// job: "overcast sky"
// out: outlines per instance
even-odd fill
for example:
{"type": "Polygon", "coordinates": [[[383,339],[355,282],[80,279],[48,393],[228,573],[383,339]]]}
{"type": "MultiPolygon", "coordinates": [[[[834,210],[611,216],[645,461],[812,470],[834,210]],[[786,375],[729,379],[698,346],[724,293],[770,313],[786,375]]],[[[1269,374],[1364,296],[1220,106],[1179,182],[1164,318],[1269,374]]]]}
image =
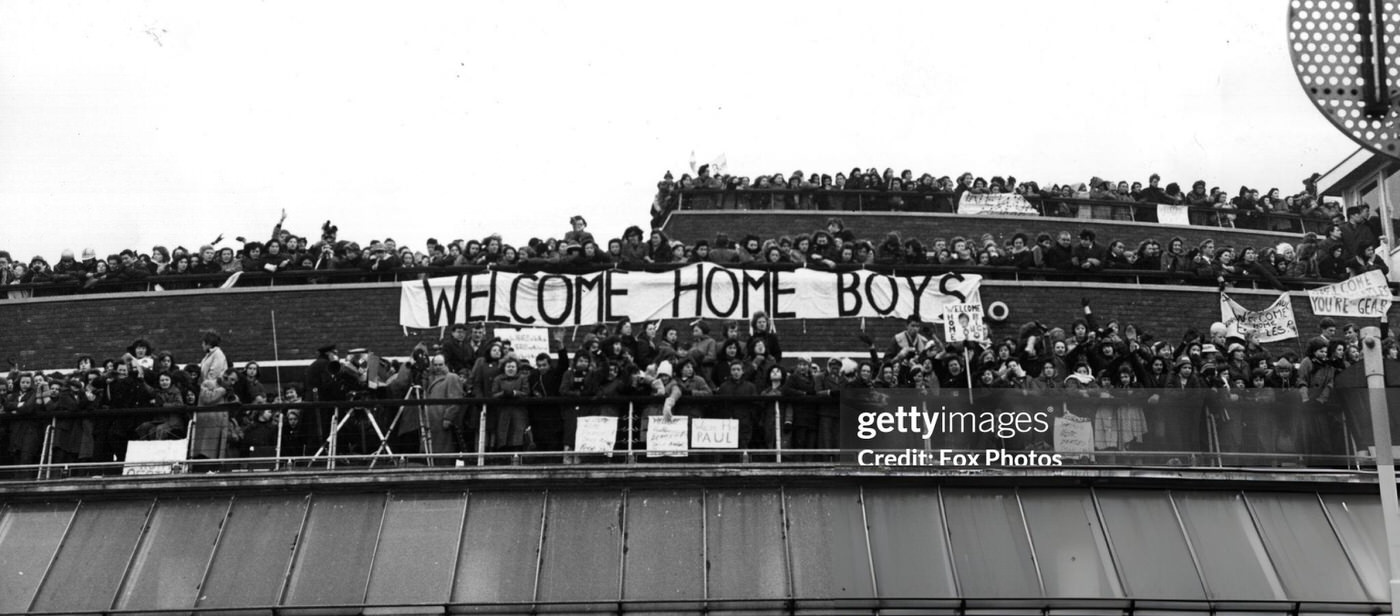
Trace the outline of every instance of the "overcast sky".
{"type": "Polygon", "coordinates": [[[955,175],[964,171],[1052,183],[1104,177],[1142,181],[1153,171],[1186,187],[1198,177],[1233,192],[1241,185],[1296,193],[1304,176],[1327,170],[1356,148],[1312,107],[1290,67],[1286,41],[1287,3],[1281,0],[910,2],[291,2],[2,0],[0,17],[0,245],[22,259],[91,247],[104,254],[126,247],[196,246],[220,234],[262,239],[285,207],[292,231],[313,236],[328,217],[352,240],[391,237],[420,249],[425,238],[470,238],[500,231],[510,243],[564,233],[570,214],[585,214],[599,238],[613,237],[629,224],[646,225],[655,183],[665,171],[687,172],[692,150],[702,163],[724,153],[734,174],[835,172],[857,166],[955,175]]]}

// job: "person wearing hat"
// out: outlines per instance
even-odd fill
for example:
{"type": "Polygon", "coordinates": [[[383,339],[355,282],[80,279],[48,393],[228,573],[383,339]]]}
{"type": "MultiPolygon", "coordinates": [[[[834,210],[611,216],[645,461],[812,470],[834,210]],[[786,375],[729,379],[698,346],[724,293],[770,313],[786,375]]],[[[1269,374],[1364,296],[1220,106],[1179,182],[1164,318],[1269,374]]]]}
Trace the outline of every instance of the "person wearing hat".
{"type": "Polygon", "coordinates": [[[1251,382],[1253,370],[1251,363],[1246,357],[1246,348],[1241,339],[1232,337],[1227,344],[1226,349],[1224,367],[1229,376],[1230,382],[1242,381],[1246,383],[1251,382]]]}
{"type": "Polygon", "coordinates": [[[82,266],[74,257],[74,252],[70,249],[64,249],[61,254],[59,261],[52,265],[53,281],[58,283],[79,281],[83,278],[84,272],[82,266]]]}
{"type": "Polygon", "coordinates": [[[1199,388],[1202,386],[1196,374],[1195,366],[1189,357],[1181,357],[1176,360],[1174,367],[1175,378],[1169,381],[1168,387],[1175,389],[1189,389],[1199,388]]]}
{"type": "Polygon", "coordinates": [[[376,241],[371,244],[368,257],[363,260],[361,268],[371,272],[380,273],[392,271],[398,268],[402,265],[397,256],[382,242],[376,241]]]}
{"type": "Polygon", "coordinates": [[[339,368],[339,355],[337,345],[332,343],[321,346],[317,350],[317,358],[313,360],[307,369],[303,380],[308,396],[308,400],[313,402],[330,401],[338,401],[343,399],[342,392],[337,385],[334,377],[339,368]]]}
{"type": "Polygon", "coordinates": [[[710,336],[711,326],[702,318],[691,322],[692,330],[691,348],[688,355],[690,359],[696,363],[701,374],[708,374],[713,370],[718,354],[718,346],[715,340],[710,336]]]}

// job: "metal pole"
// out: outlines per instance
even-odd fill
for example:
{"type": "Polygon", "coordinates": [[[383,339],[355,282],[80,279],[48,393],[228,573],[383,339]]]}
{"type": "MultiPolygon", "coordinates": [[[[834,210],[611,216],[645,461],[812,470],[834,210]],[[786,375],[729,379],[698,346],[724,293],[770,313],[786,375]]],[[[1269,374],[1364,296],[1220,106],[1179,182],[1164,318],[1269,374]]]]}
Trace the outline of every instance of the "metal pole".
{"type": "Polygon", "coordinates": [[[486,435],[487,405],[483,401],[481,411],[479,416],[478,447],[477,466],[484,466],[485,460],[484,456],[487,440],[486,435]]]}
{"type": "Polygon", "coordinates": [[[277,394],[275,398],[279,398],[284,394],[280,377],[280,358],[277,334],[277,325],[275,315],[275,310],[270,311],[272,331],[272,339],[274,355],[274,362],[278,365],[274,372],[277,385],[277,394]]]}
{"type": "Polygon", "coordinates": [[[327,445],[328,455],[328,470],[334,470],[337,451],[338,431],[340,426],[339,417],[339,407],[335,407],[333,411],[330,434],[330,440],[327,445]]]}
{"type": "Polygon", "coordinates": [[[279,412],[277,415],[277,425],[278,429],[275,453],[274,470],[280,470],[280,466],[282,454],[282,450],[284,426],[284,413],[279,412]]]}
{"type": "Polygon", "coordinates": [[[1390,595],[1393,614],[1400,614],[1400,501],[1397,497],[1395,466],[1392,443],[1379,327],[1364,327],[1361,332],[1364,365],[1368,388],[1370,411],[1374,436],[1378,477],[1380,488],[1384,526],[1387,540],[1390,571],[1390,595]]]}
{"type": "Polygon", "coordinates": [[[1387,260],[1387,263],[1391,263],[1391,251],[1395,245],[1394,232],[1392,217],[1393,205],[1390,200],[1386,185],[1386,171],[1382,170],[1376,174],[1378,202],[1377,208],[1377,215],[1381,217],[1381,222],[1383,237],[1383,241],[1379,249],[1387,260]]]}
{"type": "Polygon", "coordinates": [[[774,424],[775,428],[774,432],[775,438],[776,458],[775,462],[782,463],[782,420],[781,403],[775,401],[774,405],[775,419],[774,424]]]}
{"type": "Polygon", "coordinates": [[[634,431],[635,427],[634,422],[635,406],[634,402],[629,401],[628,406],[627,431],[627,463],[634,463],[634,448],[633,441],[635,437],[634,431]]]}

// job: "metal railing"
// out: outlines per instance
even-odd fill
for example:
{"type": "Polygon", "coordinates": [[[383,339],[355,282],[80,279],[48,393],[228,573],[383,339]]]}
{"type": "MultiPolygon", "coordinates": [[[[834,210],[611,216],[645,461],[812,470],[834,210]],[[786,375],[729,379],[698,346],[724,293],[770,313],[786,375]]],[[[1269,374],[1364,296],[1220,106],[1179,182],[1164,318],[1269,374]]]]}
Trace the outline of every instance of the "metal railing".
{"type": "MultiPolygon", "coordinates": [[[[721,264],[728,268],[791,271],[803,267],[839,272],[870,271],[900,275],[942,274],[947,273],[977,274],[992,280],[1043,280],[1103,282],[1125,284],[1166,284],[1195,283],[1215,285],[1216,275],[1141,269],[1105,269],[1091,272],[1005,265],[899,264],[812,264],[746,262],[721,264]]],[[[677,263],[564,265],[553,263],[523,263],[519,265],[484,265],[441,267],[407,268],[372,274],[356,270],[296,271],[242,274],[233,287],[238,289],[331,284],[397,283],[434,277],[484,274],[498,272],[587,274],[611,270],[635,272],[668,272],[694,263],[677,263]]],[[[217,292],[229,276],[224,274],[150,276],[139,281],[105,282],[90,286],[74,282],[20,283],[0,287],[0,302],[10,299],[113,293],[133,293],[198,289],[217,292]]],[[[1286,289],[1304,289],[1331,284],[1337,280],[1277,277],[1286,289]]],[[[1273,288],[1269,282],[1253,275],[1225,274],[1226,281],[1241,287],[1273,288]]]]}
{"type": "MultiPolygon", "coordinates": [[[[685,189],[676,191],[675,210],[701,211],[710,210],[798,210],[868,212],[957,213],[957,193],[924,191],[747,188],[743,189],[685,189]]],[[[1294,212],[1216,208],[1208,206],[1188,206],[1190,225],[1295,233],[1315,232],[1324,233],[1331,222],[1329,218],[1294,212]]],[[[1033,196],[1025,197],[1040,216],[1115,221],[1157,222],[1157,203],[1130,201],[1033,196]]]]}
{"type": "MultiPolygon", "coordinates": [[[[26,423],[33,429],[43,425],[40,458],[0,468],[0,477],[45,480],[87,475],[141,474],[140,465],[174,466],[173,471],[259,470],[270,471],[418,466],[433,467],[549,464],[634,464],[679,462],[726,465],[831,463],[871,466],[861,453],[900,453],[912,450],[855,449],[836,435],[824,435],[807,447],[793,446],[787,438],[795,428],[795,413],[812,413],[824,419],[799,422],[809,430],[840,430],[838,396],[683,396],[676,404],[676,416],[731,419],[747,422],[765,446],[753,447],[753,441],[724,449],[688,447],[661,452],[646,449],[645,424],[660,416],[665,397],[578,397],[359,400],[311,403],[88,410],[74,413],[0,414],[0,431],[26,423]],[[146,461],[57,459],[57,437],[60,430],[90,429],[93,422],[176,415],[187,416],[184,458],[146,461]],[[491,444],[491,408],[503,406],[538,410],[529,423],[562,431],[563,416],[616,416],[619,425],[612,450],[573,451],[567,442],[561,449],[503,451],[491,444]],[[447,451],[414,449],[412,439],[396,441],[394,425],[427,406],[460,408],[471,440],[447,451]],[[202,438],[225,439],[230,418],[272,410],[277,433],[276,446],[250,449],[256,455],[194,458],[195,444],[202,438]],[[298,411],[302,420],[293,427],[288,411],[298,411]]],[[[1173,448],[1155,451],[1144,446],[1096,451],[1040,449],[1016,438],[943,438],[923,441],[917,446],[930,453],[927,461],[898,466],[947,466],[935,457],[1000,447],[1011,453],[1063,454],[1066,466],[1279,467],[1361,468],[1375,462],[1363,453],[1365,436],[1343,408],[1333,413],[1336,433],[1313,435],[1334,445],[1334,452],[1300,444],[1292,452],[1242,445],[1238,437],[1222,437],[1222,430],[1239,431],[1229,410],[1201,408],[1199,417],[1206,423],[1199,438],[1172,441],[1173,448]]],[[[1017,390],[973,390],[944,390],[945,399],[982,396],[979,391],[1021,392],[1017,390]]],[[[1191,423],[1194,417],[1176,417],[1175,421],[1191,423]]]]}

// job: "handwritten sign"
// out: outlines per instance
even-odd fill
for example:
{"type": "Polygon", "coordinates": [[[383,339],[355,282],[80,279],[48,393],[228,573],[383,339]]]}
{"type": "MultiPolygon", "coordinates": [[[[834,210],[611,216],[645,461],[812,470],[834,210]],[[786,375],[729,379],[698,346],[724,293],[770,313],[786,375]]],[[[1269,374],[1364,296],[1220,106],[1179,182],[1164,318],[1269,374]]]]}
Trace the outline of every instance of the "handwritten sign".
{"type": "Polygon", "coordinates": [[[974,274],[946,273],[895,275],[865,270],[833,272],[802,268],[794,270],[731,269],[703,261],[665,272],[634,272],[615,270],[586,274],[545,274],[490,271],[403,282],[400,294],[399,324],[411,328],[441,328],[456,323],[482,322],[534,327],[614,322],[625,316],[634,321],[695,318],[743,320],[762,310],[772,319],[865,317],[896,317],[909,314],[941,314],[943,304],[976,301],[982,277],[974,274]]]}
{"type": "Polygon", "coordinates": [[[188,448],[188,439],[178,440],[134,440],[129,442],[122,475],[149,475],[174,474],[176,463],[185,461],[188,448]]]}
{"type": "Polygon", "coordinates": [[[542,354],[550,355],[549,329],[533,327],[521,328],[514,328],[498,327],[493,331],[493,335],[502,339],[510,341],[511,346],[517,357],[533,365],[535,358],[542,354]]]}
{"type": "Polygon", "coordinates": [[[1157,204],[1157,214],[1159,223],[1164,224],[1179,225],[1186,226],[1190,224],[1189,219],[1189,206],[1164,204],[1157,204]]]}
{"type": "Polygon", "coordinates": [[[1287,293],[1282,294],[1273,304],[1261,311],[1250,311],[1223,293],[1221,293],[1221,307],[1222,321],[1230,335],[1251,336],[1258,342],[1271,342],[1299,337],[1298,331],[1291,301],[1287,293]]]}
{"type": "Polygon", "coordinates": [[[685,457],[690,438],[689,418],[685,416],[673,416],[672,421],[666,421],[663,416],[650,416],[648,421],[646,441],[647,457],[685,457]]]}
{"type": "Polygon", "coordinates": [[[691,421],[691,444],[694,449],[738,449],[739,420],[735,419],[706,419],[696,418],[691,421]]]}
{"type": "Polygon", "coordinates": [[[983,310],[979,302],[968,304],[954,304],[945,306],[944,316],[945,336],[946,341],[950,343],[971,341],[978,342],[985,342],[989,341],[987,329],[983,319],[983,310]]]}
{"type": "MultiPolygon", "coordinates": [[[[1054,424],[1054,448],[1057,453],[1066,454],[1089,454],[1095,451],[1094,430],[1094,425],[1092,421],[1069,417],[1056,417],[1054,424]]],[[[1062,457],[1087,457],[1082,455],[1073,456],[1066,455],[1062,457]]]]}
{"type": "Polygon", "coordinates": [[[613,452],[616,442],[618,421],[617,417],[587,416],[578,418],[575,441],[575,452],[613,452]]]}
{"type": "Polygon", "coordinates": [[[1021,195],[1012,193],[990,194],[976,194],[969,192],[964,192],[960,198],[957,210],[959,214],[1016,215],[1038,216],[1039,212],[1021,195]]]}
{"type": "Polygon", "coordinates": [[[1370,271],[1341,282],[1307,291],[1314,314],[1319,315],[1361,317],[1378,317],[1389,311],[1392,301],[1392,296],[1385,277],[1380,271],[1370,271]]]}

